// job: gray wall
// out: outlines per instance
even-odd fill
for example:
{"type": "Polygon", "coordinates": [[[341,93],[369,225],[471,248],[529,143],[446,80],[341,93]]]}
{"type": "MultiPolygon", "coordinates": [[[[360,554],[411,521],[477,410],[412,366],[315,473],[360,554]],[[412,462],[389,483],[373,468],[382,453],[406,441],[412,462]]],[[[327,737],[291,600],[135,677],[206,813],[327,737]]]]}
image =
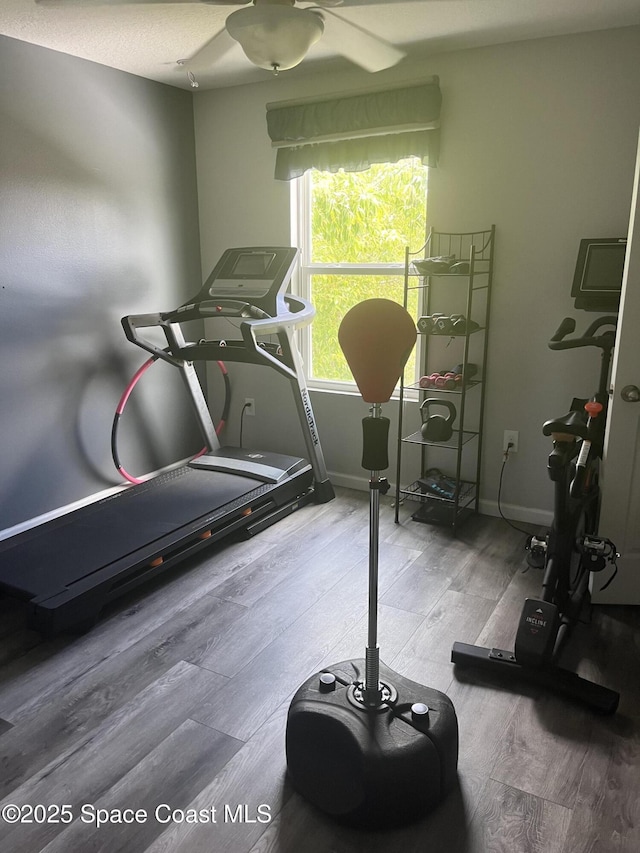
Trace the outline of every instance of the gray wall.
{"type": "MultiPolygon", "coordinates": [[[[195,107],[200,221],[204,269],[208,269],[224,246],[290,240],[289,187],[273,179],[274,155],[266,133],[265,106],[268,102],[417,80],[438,73],[443,94],[441,167],[431,172],[428,207],[429,223],[439,230],[478,230],[497,224],[496,257],[488,376],[482,509],[495,513],[504,428],[520,431],[520,451],[511,458],[504,480],[503,503],[512,517],[546,521],[552,497],[546,473],[548,442],[540,433],[543,420],[566,411],[573,396],[588,396],[597,380],[597,354],[550,352],[545,344],[563,317],[572,314],[584,325],[591,315],[573,311],[570,288],[580,237],[627,234],[640,112],[640,27],[536,40],[436,55],[371,76],[354,69],[340,74],[278,76],[259,84],[196,94],[195,107]]],[[[361,402],[346,395],[315,393],[321,439],[328,465],[338,481],[353,483],[363,479],[357,420],[367,411],[361,402]],[[348,452],[345,428],[354,447],[348,452]]],[[[295,442],[282,430],[284,397],[276,396],[266,380],[255,388],[261,442],[277,449],[295,442]]]]}
{"type": "MultiPolygon", "coordinates": [[[[429,217],[435,228],[456,230],[497,225],[496,269],[490,350],[483,507],[494,512],[503,428],[520,430],[520,453],[510,461],[502,499],[514,516],[537,518],[549,511],[550,495],[544,467],[547,447],[539,426],[546,416],[564,411],[571,395],[589,393],[593,368],[575,353],[559,356],[548,352],[545,342],[561,317],[572,312],[569,288],[579,237],[626,233],[640,109],[640,28],[524,42],[432,56],[373,76],[355,70],[319,75],[304,67],[262,83],[194,95],[10,39],[0,38],[1,278],[0,301],[0,529],[115,484],[108,449],[112,413],[123,386],[144,355],[125,341],[119,321],[123,314],[171,307],[195,291],[226,246],[290,241],[289,187],[273,179],[273,156],[263,116],[268,101],[411,81],[438,73],[444,96],[442,162],[430,179],[429,217]]],[[[130,405],[123,435],[123,462],[134,471],[152,470],[191,450],[195,441],[184,393],[168,367],[155,367],[130,405]]],[[[245,422],[247,443],[304,454],[303,443],[292,427],[291,393],[281,379],[267,372],[238,372],[228,441],[236,440],[238,408],[246,395],[255,397],[259,416],[245,422]]],[[[326,459],[338,482],[361,483],[359,420],[367,411],[357,396],[315,393],[314,397],[326,459]]]]}
{"type": "MultiPolygon", "coordinates": [[[[201,286],[192,104],[190,94],[98,65],[7,38],[0,38],[0,258],[0,530],[119,482],[110,461],[109,438],[113,410],[130,375],[147,356],[126,341],[119,322],[123,314],[169,309],[201,286]]],[[[193,449],[192,423],[180,383],[164,365],[153,368],[128,408],[122,434],[122,456],[125,467],[140,473],[158,467],[193,449]]]]}

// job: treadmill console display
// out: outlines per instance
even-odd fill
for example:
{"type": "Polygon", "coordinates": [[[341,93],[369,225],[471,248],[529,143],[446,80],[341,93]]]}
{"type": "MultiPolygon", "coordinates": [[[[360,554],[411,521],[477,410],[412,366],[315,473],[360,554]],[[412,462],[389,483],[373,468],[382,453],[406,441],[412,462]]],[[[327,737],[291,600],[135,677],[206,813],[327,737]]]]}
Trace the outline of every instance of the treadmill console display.
{"type": "Polygon", "coordinates": [[[205,298],[225,298],[241,300],[256,305],[272,316],[276,316],[282,309],[281,297],[287,289],[299,252],[294,247],[248,247],[227,249],[218,262],[205,283],[201,295],[205,298]]]}
{"type": "Polygon", "coordinates": [[[243,277],[264,277],[268,272],[270,266],[275,258],[275,254],[263,252],[242,252],[236,259],[233,267],[232,274],[243,277]]]}

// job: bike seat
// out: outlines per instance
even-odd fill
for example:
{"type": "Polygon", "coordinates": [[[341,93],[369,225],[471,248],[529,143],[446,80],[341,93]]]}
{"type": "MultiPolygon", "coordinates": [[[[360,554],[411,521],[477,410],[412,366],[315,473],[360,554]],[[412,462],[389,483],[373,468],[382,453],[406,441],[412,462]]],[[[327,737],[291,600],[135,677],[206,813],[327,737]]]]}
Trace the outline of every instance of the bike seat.
{"type": "Polygon", "coordinates": [[[568,413],[558,418],[546,421],[543,426],[543,434],[549,436],[555,433],[563,433],[585,439],[587,436],[587,413],[584,411],[577,411],[573,410],[568,413]]]}

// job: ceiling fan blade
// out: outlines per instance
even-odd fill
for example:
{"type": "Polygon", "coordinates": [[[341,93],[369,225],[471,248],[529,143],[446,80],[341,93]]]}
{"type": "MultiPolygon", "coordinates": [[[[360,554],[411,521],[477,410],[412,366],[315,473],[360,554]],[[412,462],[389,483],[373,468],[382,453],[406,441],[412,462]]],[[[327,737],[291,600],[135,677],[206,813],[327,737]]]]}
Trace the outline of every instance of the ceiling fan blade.
{"type": "Polygon", "coordinates": [[[321,13],[326,23],[323,40],[326,45],[331,47],[340,54],[369,72],[376,72],[393,66],[406,56],[405,52],[366,30],[338,15],[326,7],[316,7],[321,13]]]}
{"type": "MultiPolygon", "coordinates": [[[[338,4],[344,8],[378,5],[389,5],[395,2],[415,2],[454,3],[459,0],[329,0],[328,5],[332,7],[338,4]]],[[[316,2],[320,2],[324,5],[325,0],[316,0],[316,2]]]]}
{"type": "Polygon", "coordinates": [[[84,6],[82,7],[101,6],[134,5],[184,4],[197,5],[221,5],[240,6],[252,2],[252,0],[35,0],[36,4],[45,7],[84,6]]]}
{"type": "Polygon", "coordinates": [[[237,46],[237,42],[232,39],[225,27],[207,42],[189,58],[179,60],[179,64],[189,71],[195,72],[207,70],[212,66],[232,49],[237,46]]]}

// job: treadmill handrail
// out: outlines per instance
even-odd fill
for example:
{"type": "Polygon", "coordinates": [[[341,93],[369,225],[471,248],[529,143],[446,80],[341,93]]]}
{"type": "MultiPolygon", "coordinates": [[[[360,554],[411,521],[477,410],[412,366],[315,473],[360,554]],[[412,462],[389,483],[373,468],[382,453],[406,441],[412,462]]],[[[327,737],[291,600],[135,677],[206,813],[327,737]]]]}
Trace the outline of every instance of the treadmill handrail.
{"type": "MultiPolygon", "coordinates": [[[[183,306],[185,316],[181,317],[179,311],[169,312],[158,312],[124,316],[121,321],[127,339],[153,355],[175,366],[181,366],[184,360],[171,354],[170,350],[158,346],[140,334],[140,329],[155,327],[167,328],[173,323],[189,319],[213,319],[228,316],[211,308],[217,303],[208,301],[202,303],[183,306]]],[[[257,335],[277,334],[310,325],[315,315],[315,308],[305,299],[287,294],[284,299],[290,310],[287,314],[281,314],[275,317],[243,318],[240,324],[240,330],[246,346],[256,354],[268,361],[282,373],[284,365],[260,347],[257,340],[257,335]]],[[[233,302],[235,316],[239,315],[239,303],[233,302]]]]}
{"type": "MultiPolygon", "coordinates": [[[[240,329],[245,345],[249,351],[253,352],[258,359],[268,364],[278,372],[292,378],[297,378],[295,364],[288,365],[260,346],[257,338],[258,334],[268,335],[273,334],[284,336],[289,347],[293,347],[291,336],[293,330],[310,324],[315,316],[315,308],[303,298],[286,295],[285,299],[288,307],[296,309],[285,315],[281,314],[277,317],[256,320],[252,319],[243,321],[240,325],[240,329]]],[[[280,337],[281,345],[284,337],[280,337]]],[[[286,360],[292,362],[292,357],[286,360]]]]}
{"type": "Polygon", "coordinates": [[[172,356],[168,349],[157,346],[139,334],[139,329],[166,325],[161,313],[153,313],[134,315],[127,315],[120,320],[128,340],[160,359],[178,367],[183,365],[183,359],[172,356]]]}
{"type": "MultiPolygon", "coordinates": [[[[313,306],[302,297],[286,294],[281,301],[288,309],[270,318],[260,307],[246,304],[246,314],[239,310],[239,303],[232,299],[234,315],[238,321],[245,357],[257,364],[270,367],[290,382],[297,412],[314,477],[314,487],[321,503],[335,496],[328,476],[315,422],[311,401],[305,378],[302,360],[294,338],[295,330],[311,323],[315,314],[313,306]],[[277,336],[282,355],[274,356],[271,351],[256,340],[258,334],[277,336]]],[[[206,313],[199,316],[195,312],[200,302],[192,300],[185,305],[185,311],[178,315],[174,312],[131,315],[121,320],[127,338],[156,357],[177,367],[181,372],[191,394],[207,446],[214,450],[219,444],[197,373],[194,366],[199,344],[189,345],[184,341],[180,320],[212,319],[225,316],[224,311],[212,311],[215,300],[204,299],[206,313]],[[166,350],[146,339],[138,330],[153,326],[163,329],[167,344],[166,350]]],[[[234,361],[234,346],[220,347],[215,360],[234,361]]],[[[202,341],[204,353],[209,342],[202,341]]]]}
{"type": "Polygon", "coordinates": [[[275,334],[287,328],[300,328],[311,324],[315,316],[315,308],[308,302],[300,297],[296,297],[286,294],[285,299],[288,306],[293,309],[286,314],[282,314],[275,317],[269,317],[257,319],[243,319],[240,328],[246,326],[250,328],[253,334],[275,334]]]}

